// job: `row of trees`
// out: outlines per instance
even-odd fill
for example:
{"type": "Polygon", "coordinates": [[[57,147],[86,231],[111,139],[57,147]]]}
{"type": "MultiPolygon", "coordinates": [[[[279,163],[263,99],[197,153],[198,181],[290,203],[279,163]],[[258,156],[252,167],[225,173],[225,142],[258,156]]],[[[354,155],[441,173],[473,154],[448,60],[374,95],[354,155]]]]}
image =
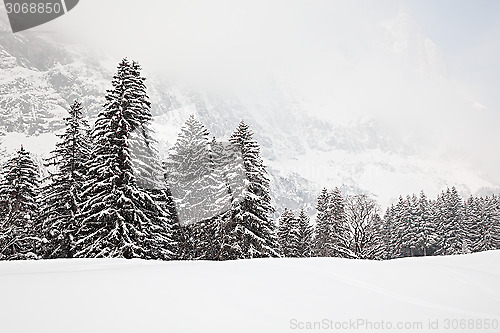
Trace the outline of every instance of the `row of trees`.
{"type": "Polygon", "coordinates": [[[84,119],[81,104],[76,101],[70,108],[65,130],[50,157],[44,163],[50,175],[39,182],[39,169],[29,153],[22,147],[3,167],[0,180],[0,259],[61,258],[82,257],[91,258],[114,257],[171,260],[221,260],[268,257],[307,257],[314,256],[377,259],[388,259],[401,257],[465,253],[500,248],[500,207],[499,197],[473,198],[463,203],[455,188],[449,189],[434,200],[428,200],[425,194],[409,196],[389,208],[382,219],[378,213],[376,202],[365,195],[343,196],[337,188],[331,191],[324,189],[318,197],[316,221],[314,227],[303,209],[296,215],[286,208],[276,225],[271,218],[273,211],[269,189],[269,179],[260,154],[260,148],[248,126],[242,121],[226,143],[220,142],[210,136],[204,125],[192,116],[186,121],[166,160],[161,162],[150,128],[152,117],[145,84],[139,64],[124,59],[120,63],[112,81],[112,89],[107,91],[105,104],[92,129],[84,119]]]}
{"type": "Polygon", "coordinates": [[[449,255],[500,249],[500,198],[494,195],[487,197],[470,197],[467,201],[462,200],[455,187],[442,192],[435,200],[428,200],[425,194],[421,192],[419,198],[415,195],[409,196],[404,199],[400,197],[398,203],[389,207],[385,215],[383,231],[384,243],[383,258],[394,258],[410,256],[449,255]]]}
{"type": "Polygon", "coordinates": [[[66,128],[50,158],[45,162],[50,174],[40,184],[38,167],[28,152],[22,147],[3,167],[0,182],[0,259],[59,258],[83,257],[90,258],[115,257],[157,259],[212,259],[217,260],[279,256],[275,226],[271,218],[272,211],[267,173],[260,156],[260,149],[247,125],[242,121],[225,146],[210,137],[202,124],[191,117],[186,123],[166,162],[161,163],[149,128],[152,118],[144,78],[138,63],[124,59],[120,63],[112,81],[112,89],[107,91],[105,104],[91,131],[83,117],[81,105],[76,101],[71,107],[70,114],[65,120],[66,128]],[[213,214],[195,215],[204,208],[209,209],[213,214]],[[216,199],[214,206],[207,205],[206,198],[216,199]]]}
{"type": "Polygon", "coordinates": [[[379,232],[381,220],[378,214],[376,202],[365,195],[355,195],[344,198],[338,188],[328,191],[325,187],[318,196],[316,222],[313,227],[301,209],[298,219],[290,210],[285,209],[279,220],[278,234],[284,236],[279,238],[280,247],[284,256],[297,257],[308,257],[312,256],[352,258],[363,258],[378,259],[381,249],[381,236],[379,232]],[[308,251],[299,252],[286,249],[304,248],[308,251]],[[307,235],[307,237],[295,237],[289,235],[307,235]]]}
{"type": "Polygon", "coordinates": [[[365,195],[355,195],[344,198],[336,187],[332,192],[324,188],[318,198],[316,224],[313,231],[312,225],[304,222],[302,210],[298,218],[286,208],[280,218],[278,230],[280,247],[283,255],[291,257],[305,257],[312,256],[375,259],[389,259],[413,256],[446,255],[460,254],[500,249],[500,198],[494,195],[489,197],[471,197],[465,201],[461,199],[455,187],[442,192],[435,200],[429,200],[422,191],[419,196],[400,197],[398,202],[387,209],[383,219],[378,215],[376,202],[365,195]],[[294,250],[298,248],[307,248],[305,252],[294,250]],[[308,234],[307,238],[294,236],[308,234]]]}

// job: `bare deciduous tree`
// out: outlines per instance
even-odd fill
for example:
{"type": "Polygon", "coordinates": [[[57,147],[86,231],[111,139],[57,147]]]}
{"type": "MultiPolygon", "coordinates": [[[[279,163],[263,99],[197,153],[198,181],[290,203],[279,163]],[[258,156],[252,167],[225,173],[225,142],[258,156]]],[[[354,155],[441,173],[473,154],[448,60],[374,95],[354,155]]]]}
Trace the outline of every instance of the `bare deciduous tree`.
{"type": "Polygon", "coordinates": [[[381,243],[379,236],[377,223],[380,223],[380,218],[378,214],[378,206],[376,201],[363,194],[350,196],[347,196],[345,207],[347,220],[351,231],[351,249],[358,258],[367,259],[377,259],[381,243]]]}

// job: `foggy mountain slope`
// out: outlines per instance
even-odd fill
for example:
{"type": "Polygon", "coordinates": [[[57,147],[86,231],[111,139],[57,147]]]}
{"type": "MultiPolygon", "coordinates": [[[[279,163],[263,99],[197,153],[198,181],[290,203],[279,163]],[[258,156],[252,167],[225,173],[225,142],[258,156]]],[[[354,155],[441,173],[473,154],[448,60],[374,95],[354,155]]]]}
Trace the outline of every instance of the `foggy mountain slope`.
{"type": "Polygon", "coordinates": [[[434,78],[442,78],[448,76],[446,63],[444,57],[436,44],[432,40],[425,36],[416,23],[409,15],[401,12],[393,19],[384,21],[380,24],[384,31],[381,39],[383,44],[394,53],[401,56],[411,63],[415,64],[415,70],[419,75],[434,78]]]}
{"type": "MultiPolygon", "coordinates": [[[[219,140],[226,140],[240,121],[244,119],[255,133],[271,176],[272,195],[279,214],[285,206],[295,209],[303,205],[311,212],[315,203],[315,198],[321,187],[340,186],[345,193],[364,192],[374,195],[384,207],[399,196],[423,189],[432,197],[446,186],[456,185],[464,195],[488,188],[499,188],[464,161],[435,159],[422,154],[422,149],[412,137],[401,137],[384,120],[364,117],[336,117],[337,112],[345,112],[349,107],[340,100],[338,106],[318,103],[291,87],[288,81],[276,78],[263,82],[261,89],[267,92],[265,96],[233,94],[224,95],[194,90],[154,73],[143,64],[155,122],[154,126],[160,143],[160,151],[163,156],[174,142],[179,129],[190,114],[195,114],[219,140]]],[[[110,87],[110,80],[116,64],[108,58],[72,45],[65,45],[39,33],[29,32],[16,34],[0,33],[0,131],[4,133],[3,146],[11,153],[21,143],[38,155],[44,156],[52,149],[55,141],[53,133],[61,128],[61,120],[73,99],[80,99],[88,116],[92,119],[99,112],[105,91],[110,87]]],[[[381,52],[392,52],[394,57],[413,54],[418,58],[403,60],[418,64],[417,73],[442,73],[441,59],[435,47],[406,21],[407,17],[400,17],[392,22],[385,22],[379,28],[381,52]]],[[[364,69],[350,55],[343,60],[357,73],[364,69]]],[[[354,101],[354,108],[361,106],[354,101]]],[[[2,30],[8,29],[3,22],[2,30]]]]}

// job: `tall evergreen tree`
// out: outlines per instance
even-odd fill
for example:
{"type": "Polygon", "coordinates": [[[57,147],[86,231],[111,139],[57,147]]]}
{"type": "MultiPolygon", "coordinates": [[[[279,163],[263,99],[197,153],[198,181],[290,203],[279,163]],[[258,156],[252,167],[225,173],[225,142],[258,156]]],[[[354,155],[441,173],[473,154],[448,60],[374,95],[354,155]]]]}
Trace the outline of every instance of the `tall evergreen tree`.
{"type": "Polygon", "coordinates": [[[485,238],[481,236],[486,234],[482,220],[482,209],[481,199],[470,196],[468,200],[465,202],[464,209],[464,223],[463,221],[465,239],[464,240],[468,249],[472,252],[476,252],[481,245],[481,240],[485,238]]]}
{"type": "Polygon", "coordinates": [[[209,216],[208,198],[204,182],[210,171],[209,138],[209,133],[205,126],[191,115],[182,128],[180,133],[175,143],[169,152],[168,160],[165,164],[169,186],[173,194],[180,223],[184,225],[193,224],[207,220],[209,216]]]}
{"type": "Polygon", "coordinates": [[[232,212],[228,212],[230,213],[219,217],[219,222],[217,225],[217,229],[216,233],[217,237],[220,241],[220,247],[219,256],[218,260],[233,260],[242,258],[246,257],[242,247],[243,243],[241,240],[241,236],[244,232],[243,226],[232,219],[232,212]]]}
{"type": "Polygon", "coordinates": [[[347,223],[344,200],[339,189],[337,188],[330,192],[326,189],[323,189],[318,198],[317,205],[317,210],[315,240],[315,252],[317,256],[334,257],[354,257],[350,247],[350,243],[352,239],[351,231],[347,223]]]}
{"type": "Polygon", "coordinates": [[[418,206],[418,214],[420,221],[420,227],[418,239],[418,243],[420,246],[422,251],[422,255],[425,256],[432,255],[436,242],[436,227],[434,218],[432,210],[432,205],[423,191],[422,190],[419,197],[418,206]]]}
{"type": "Polygon", "coordinates": [[[311,257],[313,254],[313,228],[310,222],[309,216],[305,213],[304,209],[301,209],[298,218],[298,257],[311,257]]]}
{"type": "MultiPolygon", "coordinates": [[[[160,225],[163,221],[159,218],[166,214],[152,198],[149,193],[137,185],[137,176],[145,169],[149,168],[152,164],[147,162],[153,157],[146,148],[149,144],[148,123],[151,119],[150,104],[146,93],[145,78],[140,75],[140,65],[123,58],[112,81],[113,89],[107,91],[104,109],[98,116],[93,133],[93,158],[88,164],[89,177],[84,186],[84,199],[81,214],[81,226],[76,234],[75,257],[97,257],[152,258],[155,244],[152,239],[160,236],[155,234],[169,229],[160,225]],[[139,161],[133,159],[140,159],[142,155],[145,160],[139,161]]],[[[151,173],[145,170],[144,174],[149,175],[155,174],[154,169],[151,173]]]]}
{"type": "Polygon", "coordinates": [[[147,258],[151,259],[170,260],[182,259],[179,252],[179,245],[177,235],[179,231],[179,227],[176,216],[175,207],[172,196],[168,188],[161,189],[145,189],[146,193],[152,198],[155,209],[153,216],[152,223],[148,224],[148,236],[145,240],[145,246],[149,251],[147,258]]]}
{"type": "Polygon", "coordinates": [[[281,254],[285,257],[300,257],[299,248],[299,236],[298,221],[292,211],[286,208],[282,214],[279,219],[277,234],[280,247],[281,254]]]}
{"type": "Polygon", "coordinates": [[[7,161],[3,167],[0,188],[0,207],[2,207],[0,225],[0,258],[15,259],[36,258],[39,254],[42,243],[41,232],[41,227],[39,221],[39,206],[37,200],[39,188],[39,173],[38,168],[28,152],[22,146],[16,155],[7,161]]]}
{"type": "Polygon", "coordinates": [[[213,197],[217,203],[219,213],[217,217],[218,222],[215,224],[216,232],[216,242],[219,246],[219,251],[218,260],[225,260],[243,258],[243,242],[239,241],[244,233],[244,226],[235,222],[232,218],[232,213],[235,209],[244,199],[247,191],[248,181],[246,175],[246,171],[242,156],[240,147],[230,143],[222,143],[217,141],[213,137],[210,153],[211,164],[215,170],[214,175],[221,182],[213,188],[215,189],[213,197]]]}
{"type": "Polygon", "coordinates": [[[166,170],[169,187],[173,194],[179,221],[182,225],[180,233],[184,255],[186,259],[208,259],[215,260],[220,258],[221,238],[220,224],[223,220],[222,215],[226,216],[231,207],[231,199],[226,171],[226,156],[225,147],[213,138],[210,142],[208,129],[191,115],[182,128],[176,142],[170,151],[168,160],[164,164],[166,170]]]}
{"type": "Polygon", "coordinates": [[[377,212],[373,217],[372,221],[372,225],[371,229],[373,234],[371,242],[369,243],[366,251],[368,254],[367,259],[378,260],[383,260],[385,255],[384,240],[384,223],[382,219],[377,212]]]}
{"type": "Polygon", "coordinates": [[[440,245],[438,250],[438,254],[445,255],[449,255],[462,253],[463,247],[463,219],[464,209],[463,202],[454,186],[451,190],[448,188],[446,192],[444,192],[438,200],[439,210],[438,224],[440,239],[440,245]]]}
{"type": "Polygon", "coordinates": [[[317,210],[315,231],[314,238],[314,244],[315,256],[326,257],[330,256],[329,246],[328,245],[330,242],[330,235],[328,207],[329,197],[328,190],[325,188],[323,188],[318,196],[317,200],[316,209],[317,210]]]}
{"type": "Polygon", "coordinates": [[[476,201],[477,209],[476,214],[478,215],[477,220],[477,227],[479,230],[479,236],[477,241],[473,247],[474,251],[483,251],[500,249],[500,212],[498,204],[498,197],[492,196],[493,197],[477,198],[476,201]]]}
{"type": "Polygon", "coordinates": [[[240,202],[233,202],[231,218],[232,230],[227,230],[238,242],[243,258],[275,257],[279,256],[279,246],[276,234],[276,227],[274,223],[271,219],[271,215],[274,210],[271,205],[271,198],[269,192],[269,180],[266,169],[260,155],[260,147],[253,137],[253,133],[248,126],[242,121],[232,135],[229,141],[239,153],[242,158],[243,165],[247,183],[240,202]]]}
{"type": "Polygon", "coordinates": [[[386,211],[383,218],[384,224],[383,231],[383,235],[382,239],[384,248],[384,252],[383,259],[392,259],[394,256],[394,252],[391,245],[393,241],[394,235],[394,222],[395,208],[392,204],[386,211]]]}
{"type": "Polygon", "coordinates": [[[403,249],[403,237],[405,228],[404,219],[406,207],[405,201],[401,195],[394,209],[393,222],[393,230],[391,242],[391,248],[393,252],[392,258],[398,258],[402,257],[404,252],[403,249]]]}
{"type": "Polygon", "coordinates": [[[56,169],[45,180],[45,184],[42,190],[42,202],[41,217],[44,227],[44,234],[50,242],[46,246],[45,257],[54,258],[60,257],[69,258],[73,257],[74,238],[78,225],[76,217],[80,212],[82,190],[86,174],[86,165],[90,152],[90,138],[88,137],[89,129],[87,122],[83,117],[81,104],[76,100],[69,110],[69,116],[64,119],[66,127],[65,132],[59,136],[60,140],[56,145],[56,149],[52,152],[52,156],[47,161],[46,166],[56,169]]]}
{"type": "Polygon", "coordinates": [[[350,245],[353,238],[347,219],[344,199],[341,194],[340,190],[337,187],[329,193],[328,207],[330,223],[330,235],[331,256],[351,258],[354,255],[350,249],[350,245]]]}
{"type": "Polygon", "coordinates": [[[415,194],[410,197],[408,195],[405,201],[402,218],[403,216],[402,248],[403,256],[418,256],[423,255],[423,251],[424,229],[422,212],[420,210],[419,201],[415,194]]]}

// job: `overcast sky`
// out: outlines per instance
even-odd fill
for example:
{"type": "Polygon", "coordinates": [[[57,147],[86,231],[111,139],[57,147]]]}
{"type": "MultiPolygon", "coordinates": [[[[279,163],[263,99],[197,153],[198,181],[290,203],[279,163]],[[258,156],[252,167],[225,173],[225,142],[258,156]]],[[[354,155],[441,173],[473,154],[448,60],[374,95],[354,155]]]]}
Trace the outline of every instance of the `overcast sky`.
{"type": "Polygon", "coordinates": [[[139,60],[148,71],[154,71],[198,85],[265,95],[266,86],[261,83],[271,77],[285,83],[312,107],[306,112],[317,113],[334,120],[346,115],[383,119],[402,133],[412,133],[418,141],[431,141],[434,148],[455,152],[479,165],[493,178],[500,182],[500,92],[500,0],[433,0],[321,1],[317,0],[229,1],[83,0],[70,13],[40,28],[45,31],[51,31],[72,41],[83,42],[93,48],[110,51],[118,57],[125,56],[139,60]],[[426,51],[412,49],[415,35],[427,37],[431,43],[424,41],[426,51]],[[411,37],[409,41],[399,40],[406,33],[411,37]],[[391,30],[387,28],[398,24],[399,28],[391,30]],[[410,45],[405,56],[405,43],[410,45]]]}

